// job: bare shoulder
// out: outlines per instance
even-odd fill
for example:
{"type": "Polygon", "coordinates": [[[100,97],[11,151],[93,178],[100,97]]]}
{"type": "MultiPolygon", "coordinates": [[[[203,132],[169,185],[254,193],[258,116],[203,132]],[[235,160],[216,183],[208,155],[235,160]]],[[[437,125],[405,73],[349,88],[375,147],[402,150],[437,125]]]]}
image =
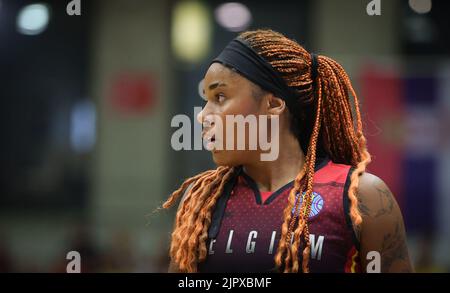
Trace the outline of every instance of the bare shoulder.
{"type": "Polygon", "coordinates": [[[402,214],[399,206],[393,194],[385,182],[380,178],[373,174],[365,172],[360,177],[358,188],[358,207],[362,217],[363,221],[357,232],[358,237],[360,240],[363,266],[366,263],[365,256],[368,252],[375,251],[379,252],[381,257],[381,272],[412,272],[412,267],[410,261],[406,240],[406,233],[402,214]]]}
{"type": "Polygon", "coordinates": [[[363,217],[379,218],[383,216],[396,215],[401,214],[397,201],[386,183],[379,177],[371,173],[365,172],[359,177],[358,194],[359,208],[363,217]]]}

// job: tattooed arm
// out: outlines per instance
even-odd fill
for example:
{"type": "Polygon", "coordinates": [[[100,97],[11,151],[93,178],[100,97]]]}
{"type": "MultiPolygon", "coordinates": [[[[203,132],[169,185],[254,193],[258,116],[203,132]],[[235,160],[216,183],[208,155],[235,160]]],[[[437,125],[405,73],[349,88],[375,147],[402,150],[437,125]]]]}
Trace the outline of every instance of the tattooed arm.
{"type": "Polygon", "coordinates": [[[380,253],[381,257],[381,272],[414,272],[410,260],[406,240],[404,224],[402,215],[398,205],[394,197],[384,182],[376,176],[369,173],[364,173],[360,178],[358,193],[359,208],[363,219],[363,223],[356,233],[361,245],[361,257],[362,267],[366,269],[368,262],[372,261],[366,259],[367,253],[371,251],[376,251],[380,253]]]}

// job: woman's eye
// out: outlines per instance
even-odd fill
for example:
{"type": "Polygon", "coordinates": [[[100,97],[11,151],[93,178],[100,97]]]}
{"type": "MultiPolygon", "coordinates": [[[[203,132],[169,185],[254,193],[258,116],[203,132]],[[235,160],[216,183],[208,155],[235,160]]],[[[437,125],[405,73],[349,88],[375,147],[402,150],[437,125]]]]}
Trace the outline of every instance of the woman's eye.
{"type": "Polygon", "coordinates": [[[225,99],[225,96],[222,94],[218,94],[217,96],[216,94],[216,99],[218,103],[222,103],[225,99]]]}

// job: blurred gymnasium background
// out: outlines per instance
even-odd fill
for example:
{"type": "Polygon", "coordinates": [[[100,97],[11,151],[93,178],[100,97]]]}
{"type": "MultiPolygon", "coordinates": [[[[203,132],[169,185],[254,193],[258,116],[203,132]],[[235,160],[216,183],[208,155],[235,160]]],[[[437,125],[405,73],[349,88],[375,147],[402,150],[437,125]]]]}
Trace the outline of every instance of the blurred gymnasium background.
{"type": "Polygon", "coordinates": [[[309,50],[330,56],[342,64],[349,74],[362,102],[366,132],[373,161],[368,169],[386,181],[396,196],[403,210],[411,253],[417,272],[450,272],[450,19],[450,2],[441,0],[381,0],[381,15],[368,16],[366,9],[370,0],[319,0],[289,1],[247,0],[238,2],[183,0],[123,0],[81,1],[81,15],[68,15],[66,10],[69,0],[48,1],[0,0],[0,98],[1,102],[0,185],[0,272],[65,272],[68,251],[80,251],[83,272],[166,272],[168,262],[168,242],[176,208],[170,212],[150,213],[187,177],[214,166],[207,151],[173,151],[169,141],[175,129],[170,127],[171,118],[180,112],[193,116],[193,107],[202,105],[197,88],[209,62],[238,32],[248,29],[271,28],[297,40],[309,50]]]}

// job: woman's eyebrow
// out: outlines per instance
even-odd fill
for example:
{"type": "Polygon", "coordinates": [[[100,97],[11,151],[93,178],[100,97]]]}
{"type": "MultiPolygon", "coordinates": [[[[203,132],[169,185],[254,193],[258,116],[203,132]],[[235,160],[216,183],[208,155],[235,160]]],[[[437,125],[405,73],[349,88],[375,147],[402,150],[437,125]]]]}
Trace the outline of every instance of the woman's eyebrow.
{"type": "Polygon", "coordinates": [[[226,84],[222,82],[213,82],[215,83],[211,83],[208,87],[209,90],[212,90],[218,87],[222,87],[227,85],[226,84]]]}
{"type": "MultiPolygon", "coordinates": [[[[212,90],[219,87],[225,87],[227,86],[226,83],[220,82],[215,82],[211,83],[208,87],[209,90],[212,90]]],[[[202,94],[203,95],[201,95],[204,100],[204,97],[206,93],[205,94],[205,90],[203,87],[202,94]]]]}

